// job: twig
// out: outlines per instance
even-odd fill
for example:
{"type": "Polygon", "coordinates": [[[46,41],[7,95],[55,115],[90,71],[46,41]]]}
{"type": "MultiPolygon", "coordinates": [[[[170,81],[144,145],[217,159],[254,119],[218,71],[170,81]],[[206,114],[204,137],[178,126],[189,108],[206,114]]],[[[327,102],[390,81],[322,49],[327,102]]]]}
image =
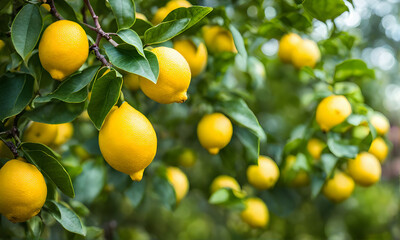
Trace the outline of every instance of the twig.
{"type": "Polygon", "coordinates": [[[94,51],[95,54],[97,59],[102,62],[103,65],[106,66],[111,66],[111,65],[101,53],[100,54],[99,47],[95,44],[90,47],[90,50],[94,51]]]}
{"type": "Polygon", "coordinates": [[[54,16],[59,20],[63,20],[63,18],[58,12],[56,9],[54,2],[54,0],[50,0],[46,3],[48,3],[50,7],[50,13],[54,16]]]}
{"type": "Polygon", "coordinates": [[[2,138],[0,136],[1,141],[3,141],[3,142],[10,150],[12,152],[14,156],[14,158],[18,158],[19,156],[17,151],[17,147],[11,142],[6,141],[2,138]]]}
{"type": "Polygon", "coordinates": [[[86,5],[83,5],[81,11],[82,16],[83,20],[83,23],[87,24],[87,20],[86,16],[85,12],[86,14],[86,5]]]}

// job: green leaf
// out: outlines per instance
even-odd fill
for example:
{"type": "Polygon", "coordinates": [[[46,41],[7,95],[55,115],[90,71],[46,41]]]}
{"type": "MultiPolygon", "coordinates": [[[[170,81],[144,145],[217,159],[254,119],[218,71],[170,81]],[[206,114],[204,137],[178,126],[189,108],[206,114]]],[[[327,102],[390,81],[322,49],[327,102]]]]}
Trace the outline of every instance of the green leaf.
{"type": "Polygon", "coordinates": [[[155,55],[149,51],[144,51],[146,58],[145,58],[138,53],[136,49],[124,49],[122,44],[116,48],[109,44],[105,44],[104,46],[108,57],[113,65],[127,72],[135,74],[146,78],[155,83],[157,82],[159,68],[157,59],[155,55]]]}
{"type": "Polygon", "coordinates": [[[335,156],[339,158],[343,157],[352,159],[355,158],[359,150],[357,146],[347,144],[342,141],[338,138],[336,134],[330,133],[328,133],[328,137],[327,144],[329,149],[335,156]]]}
{"type": "Polygon", "coordinates": [[[146,187],[145,181],[144,179],[139,182],[136,182],[132,181],[130,186],[125,192],[125,194],[129,199],[133,206],[133,207],[137,207],[140,203],[142,200],[144,196],[146,187]]]}
{"type": "Polygon", "coordinates": [[[34,81],[33,77],[27,74],[22,74],[17,73],[13,74],[7,74],[3,75],[0,79],[0,121],[3,121],[7,118],[15,115],[23,111],[24,109],[29,103],[33,96],[34,81]]]}
{"type": "Polygon", "coordinates": [[[74,187],[76,195],[76,200],[84,203],[85,204],[91,204],[96,197],[97,197],[104,187],[106,174],[106,173],[102,158],[100,161],[93,161],[95,160],[85,162],[82,167],[83,168],[82,173],[75,178],[73,182],[74,187]]]}
{"type": "Polygon", "coordinates": [[[311,198],[315,198],[321,191],[323,186],[324,186],[325,180],[325,175],[321,172],[316,172],[312,175],[311,182],[311,198]]]}
{"type": "Polygon", "coordinates": [[[24,59],[34,48],[38,42],[43,25],[42,18],[39,9],[36,5],[32,4],[26,4],[22,9],[17,15],[14,20],[11,27],[11,38],[15,48],[19,55],[24,59]]]}
{"type": "Polygon", "coordinates": [[[176,9],[170,13],[168,15],[163,21],[163,22],[147,30],[144,35],[145,43],[148,45],[161,43],[167,41],[180,34],[194,25],[202,19],[213,10],[209,7],[194,6],[187,8],[180,8],[176,9]]]}
{"type": "Polygon", "coordinates": [[[374,70],[368,68],[367,64],[363,61],[359,59],[348,59],[350,60],[346,60],[339,64],[335,67],[335,73],[334,77],[335,81],[342,81],[350,79],[348,78],[361,77],[366,77],[375,78],[375,75],[374,70]]]}
{"type": "Polygon", "coordinates": [[[52,216],[63,226],[63,228],[70,232],[78,234],[84,236],[86,235],[86,230],[81,220],[75,212],[70,209],[66,203],[59,203],[53,200],[51,201],[47,201],[45,205],[45,206],[49,211],[52,216]]]}
{"type": "Polygon", "coordinates": [[[56,100],[44,104],[32,110],[25,113],[25,117],[26,116],[33,121],[38,122],[53,124],[57,124],[64,123],[72,121],[83,112],[85,106],[85,102],[79,103],[67,103],[60,101],[56,100]]]}
{"type": "Polygon", "coordinates": [[[54,3],[57,10],[61,16],[65,19],[73,21],[78,22],[74,9],[64,0],[54,0],[54,3]]]}
{"type": "Polygon", "coordinates": [[[160,201],[162,201],[162,204],[169,209],[173,209],[175,207],[176,203],[176,198],[175,191],[173,187],[169,182],[167,179],[157,176],[153,178],[153,185],[154,191],[159,197],[160,201]]]}
{"type": "Polygon", "coordinates": [[[132,28],[133,29],[134,29],[136,33],[140,36],[144,36],[145,32],[150,28],[153,26],[150,22],[140,19],[136,19],[136,20],[132,28]]]}
{"type": "Polygon", "coordinates": [[[247,64],[247,52],[245,47],[243,38],[241,34],[233,25],[229,25],[229,29],[232,35],[236,48],[241,56],[243,60],[243,65],[246,66],[247,64]]]}
{"type": "Polygon", "coordinates": [[[57,99],[65,102],[72,103],[78,103],[83,102],[87,98],[88,92],[85,87],[91,82],[99,68],[98,66],[94,66],[88,68],[81,72],[73,75],[69,77],[60,84],[55,91],[45,96],[42,96],[35,99],[35,103],[41,103],[50,101],[52,99],[57,99]]]}
{"type": "Polygon", "coordinates": [[[134,1],[130,0],[109,0],[110,5],[114,15],[117,22],[118,28],[119,30],[123,29],[127,29],[131,27],[134,24],[135,20],[135,6],[134,1]]]}
{"type": "Polygon", "coordinates": [[[329,19],[334,19],[342,14],[343,12],[348,11],[348,7],[345,4],[343,0],[305,0],[302,4],[306,11],[307,12],[313,17],[321,21],[325,21],[329,19]]]}
{"type": "Polygon", "coordinates": [[[108,73],[96,79],[93,85],[91,99],[88,106],[87,110],[90,117],[97,129],[100,129],[107,115],[110,111],[113,106],[117,103],[121,90],[123,81],[121,76],[117,76],[117,72],[112,68],[108,73]]]}
{"type": "Polygon", "coordinates": [[[332,174],[339,159],[339,158],[330,153],[326,153],[321,155],[321,162],[322,168],[327,176],[329,177],[332,174]]]}
{"type": "Polygon", "coordinates": [[[117,33],[120,38],[126,43],[134,47],[135,47],[139,54],[145,57],[145,56],[141,39],[140,38],[136,32],[130,29],[126,29],[122,30],[117,33]]]}
{"type": "Polygon", "coordinates": [[[301,202],[301,197],[296,190],[284,187],[277,186],[267,191],[262,191],[261,198],[265,201],[268,208],[271,212],[280,217],[286,217],[290,215],[294,211],[299,208],[301,202]]]}
{"type": "Polygon", "coordinates": [[[230,209],[243,210],[245,209],[244,199],[244,195],[241,193],[236,191],[229,188],[221,188],[212,194],[209,199],[209,203],[212,204],[226,207],[230,209]]]}
{"type": "Polygon", "coordinates": [[[25,142],[21,144],[21,148],[22,147],[27,150],[33,150],[45,152],[47,154],[56,159],[61,159],[61,158],[60,154],[57,153],[47,146],[40,143],[37,143],[25,142]]]}
{"type": "Polygon", "coordinates": [[[335,94],[340,95],[344,95],[355,102],[363,103],[364,102],[364,98],[361,91],[360,87],[355,83],[349,82],[337,82],[336,84],[335,82],[334,88],[333,90],[335,94]]]}
{"type": "Polygon", "coordinates": [[[302,14],[298,12],[290,12],[290,13],[282,15],[282,16],[280,19],[283,23],[291,28],[293,28],[297,29],[301,31],[308,31],[306,30],[312,26],[312,25],[311,21],[303,14],[302,14]]]}
{"type": "Polygon", "coordinates": [[[45,152],[40,150],[38,147],[38,150],[26,148],[23,143],[21,146],[22,151],[24,152],[24,156],[40,169],[44,175],[54,183],[63,193],[72,198],[75,196],[75,195],[71,179],[68,173],[58,160],[45,152]]]}
{"type": "Polygon", "coordinates": [[[239,98],[238,99],[234,99],[226,101],[221,102],[220,101],[216,107],[218,109],[228,116],[239,126],[247,128],[263,141],[267,138],[264,131],[260,125],[255,115],[249,108],[243,99],[239,98]]]}
{"type": "Polygon", "coordinates": [[[247,129],[238,127],[234,129],[234,131],[237,136],[239,140],[243,145],[245,149],[246,159],[248,165],[257,165],[258,163],[259,152],[260,146],[260,139],[247,129]]]}
{"type": "Polygon", "coordinates": [[[31,240],[39,240],[42,232],[43,226],[43,222],[39,216],[34,216],[34,217],[28,220],[27,223],[28,229],[27,238],[31,240]]]}

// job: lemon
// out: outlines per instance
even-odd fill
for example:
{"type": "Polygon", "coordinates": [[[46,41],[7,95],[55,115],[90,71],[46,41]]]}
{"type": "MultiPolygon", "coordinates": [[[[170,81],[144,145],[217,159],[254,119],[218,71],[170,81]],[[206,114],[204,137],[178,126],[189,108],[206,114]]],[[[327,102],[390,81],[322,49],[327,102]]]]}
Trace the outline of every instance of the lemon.
{"type": "Polygon", "coordinates": [[[119,108],[115,106],[113,108],[107,116],[99,132],[99,144],[101,152],[104,158],[110,166],[117,170],[126,174],[130,175],[131,179],[135,181],[139,181],[142,179],[144,169],[151,163],[155,156],[157,148],[157,139],[156,134],[152,125],[146,117],[138,111],[132,107],[125,101],[119,108]]]}
{"type": "Polygon", "coordinates": [[[123,76],[124,85],[130,90],[133,91],[135,91],[139,89],[139,76],[135,74],[129,73],[128,73],[123,76]]]}
{"type": "Polygon", "coordinates": [[[10,159],[14,158],[14,156],[10,149],[9,148],[4,142],[0,140],[0,158],[3,158],[10,159]]]}
{"type": "Polygon", "coordinates": [[[361,152],[363,153],[358,154],[356,158],[348,160],[348,171],[349,175],[353,178],[356,183],[362,186],[369,186],[379,181],[381,174],[381,166],[379,160],[375,156],[371,154],[366,152],[361,152]]]}
{"type": "Polygon", "coordinates": [[[175,167],[168,167],[166,170],[166,174],[169,182],[170,182],[173,187],[175,191],[176,199],[177,203],[179,203],[186,195],[189,189],[189,184],[188,180],[186,176],[179,168],[175,167]]]}
{"type": "Polygon", "coordinates": [[[80,145],[76,145],[72,147],[72,152],[76,155],[83,161],[84,161],[90,158],[91,156],[89,152],[83,147],[80,145]]]}
{"type": "Polygon", "coordinates": [[[307,149],[310,154],[315,160],[319,160],[321,155],[322,150],[324,149],[326,145],[325,144],[324,142],[318,139],[314,138],[313,138],[309,140],[307,144],[307,149]]]}
{"type": "Polygon", "coordinates": [[[204,44],[202,43],[199,44],[198,47],[190,40],[178,40],[174,42],[174,49],[178,51],[185,58],[189,65],[191,72],[192,77],[198,76],[204,69],[206,67],[208,54],[207,55],[207,50],[204,44]]]}
{"type": "MultiPolygon", "coordinates": [[[[301,187],[306,186],[309,184],[310,180],[308,173],[305,170],[301,169],[302,170],[298,170],[295,174],[294,177],[289,179],[290,180],[289,184],[294,187],[301,187]]],[[[290,155],[286,158],[286,160],[282,173],[286,177],[292,170],[293,166],[297,160],[296,156],[290,155]]]]}
{"type": "Polygon", "coordinates": [[[279,46],[278,55],[281,60],[282,61],[288,63],[292,62],[292,56],[294,51],[297,46],[301,43],[302,39],[300,36],[294,33],[290,33],[285,35],[280,39],[279,46]]]}
{"type": "Polygon", "coordinates": [[[79,69],[87,59],[89,51],[89,46],[87,37],[85,32],[81,26],[73,21],[65,20],[60,20],[47,27],[43,34],[39,44],[39,55],[40,61],[44,69],[48,71],[54,80],[55,79],[61,81],[79,69]]]}
{"type": "Polygon", "coordinates": [[[196,160],[196,156],[193,150],[189,149],[185,149],[179,154],[178,159],[178,163],[182,166],[187,167],[191,167],[195,164],[196,160]]]}
{"type": "Polygon", "coordinates": [[[258,189],[263,190],[268,189],[273,187],[277,181],[280,175],[278,166],[276,164],[271,158],[264,156],[259,156],[258,161],[258,166],[254,165],[249,166],[247,170],[247,178],[249,183],[258,189]]]}
{"type": "Polygon", "coordinates": [[[390,126],[388,119],[382,114],[377,112],[373,114],[370,120],[371,123],[374,127],[379,135],[385,135],[388,131],[390,127],[390,126]]]}
{"type": "Polygon", "coordinates": [[[178,8],[183,7],[187,8],[192,6],[189,1],[183,0],[173,0],[169,2],[168,2],[166,6],[164,7],[159,8],[155,14],[152,21],[153,25],[156,25],[162,22],[167,15],[172,11],[178,8]]]}
{"type": "Polygon", "coordinates": [[[146,21],[148,21],[147,17],[143,14],[141,13],[136,12],[135,17],[136,15],[136,19],[140,19],[146,21]]]}
{"type": "Polygon", "coordinates": [[[59,146],[65,143],[69,140],[70,140],[73,134],[73,130],[74,131],[72,123],[63,123],[65,124],[60,124],[56,125],[58,128],[57,134],[55,139],[54,141],[54,145],[59,146]]]}
{"type": "Polygon", "coordinates": [[[179,52],[174,49],[165,47],[159,47],[151,50],[157,57],[159,65],[159,75],[156,84],[146,78],[140,77],[140,88],[146,96],[157,102],[164,104],[175,103],[173,102],[182,103],[187,100],[187,90],[190,84],[191,76],[190,68],[186,60],[179,52]]]}
{"type": "Polygon", "coordinates": [[[158,9],[154,16],[152,20],[152,24],[155,25],[157,25],[163,21],[163,20],[170,12],[166,7],[162,7],[158,9]]]}
{"type": "Polygon", "coordinates": [[[353,191],[355,186],[354,180],[346,174],[342,172],[338,171],[337,171],[332,178],[327,180],[323,187],[322,191],[325,196],[332,201],[337,203],[349,198],[353,191]]]}
{"type": "Polygon", "coordinates": [[[241,191],[240,185],[238,183],[234,178],[226,175],[221,175],[217,177],[216,177],[211,184],[210,189],[211,193],[213,193],[222,188],[229,188],[236,191],[241,191]]]}
{"type": "Polygon", "coordinates": [[[230,52],[237,53],[237,51],[231,32],[219,26],[205,26],[202,28],[203,36],[204,40],[208,49],[212,52],[217,52],[215,53],[224,52],[230,52]]]}
{"type": "Polygon", "coordinates": [[[2,40],[0,40],[0,51],[4,48],[5,44],[6,43],[2,40]]]}
{"type": "Polygon", "coordinates": [[[33,165],[17,159],[14,159],[7,162],[0,170],[0,213],[6,217],[10,221],[14,223],[20,222],[24,222],[38,214],[45,202],[47,194],[47,187],[43,176],[39,170],[33,165]]]}
{"type": "Polygon", "coordinates": [[[372,142],[368,152],[372,154],[382,163],[384,162],[388,154],[389,149],[385,141],[380,137],[377,138],[372,141],[372,142]]]}
{"type": "Polygon", "coordinates": [[[40,143],[45,145],[49,145],[53,144],[57,136],[58,132],[58,126],[54,124],[50,124],[35,122],[31,122],[28,126],[23,135],[23,141],[28,142],[40,143]]]}
{"type": "Polygon", "coordinates": [[[261,199],[257,198],[249,198],[245,200],[246,209],[241,212],[241,219],[249,225],[254,228],[262,228],[266,227],[269,221],[269,213],[268,209],[266,205],[261,199]]]}
{"type": "Polygon", "coordinates": [[[317,44],[313,41],[312,40],[304,39],[297,45],[292,54],[292,59],[293,65],[297,68],[301,68],[307,66],[313,68],[315,67],[316,63],[320,60],[321,54],[317,44]]]}
{"type": "Polygon", "coordinates": [[[348,116],[352,113],[352,109],[350,104],[346,97],[341,95],[332,95],[323,99],[319,104],[316,111],[316,120],[318,124],[323,131],[327,131],[345,121],[348,116]]]}
{"type": "Polygon", "coordinates": [[[40,6],[43,7],[46,11],[50,12],[51,9],[49,4],[45,3],[40,6]]]}
{"type": "Polygon", "coordinates": [[[233,128],[230,120],[226,116],[221,113],[213,113],[204,116],[200,121],[197,127],[197,132],[198,138],[202,146],[209,151],[209,153],[214,155],[218,154],[219,150],[225,147],[230,142],[233,132],[233,128]]]}
{"type": "Polygon", "coordinates": [[[174,9],[180,8],[182,7],[187,8],[192,6],[191,3],[185,0],[172,0],[167,3],[166,8],[170,10],[171,11],[176,10],[174,9]]]}

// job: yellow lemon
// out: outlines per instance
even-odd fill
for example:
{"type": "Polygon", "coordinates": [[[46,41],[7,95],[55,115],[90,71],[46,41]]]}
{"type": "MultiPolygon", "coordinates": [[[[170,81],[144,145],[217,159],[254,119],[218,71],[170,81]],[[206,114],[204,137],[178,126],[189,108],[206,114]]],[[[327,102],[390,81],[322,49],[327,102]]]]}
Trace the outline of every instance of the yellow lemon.
{"type": "Polygon", "coordinates": [[[4,48],[5,44],[6,43],[2,40],[0,40],[0,50],[2,50],[4,48]]]}
{"type": "Polygon", "coordinates": [[[372,142],[368,152],[372,154],[382,163],[384,162],[388,154],[389,149],[385,141],[380,137],[377,138],[372,141],[372,142]]]}
{"type": "Polygon", "coordinates": [[[183,7],[186,8],[191,7],[192,5],[191,3],[185,0],[172,0],[167,3],[166,8],[170,10],[171,11],[175,10],[175,9],[183,7]]]}
{"type": "Polygon", "coordinates": [[[355,186],[354,180],[346,174],[342,172],[338,171],[337,171],[332,178],[327,180],[324,185],[322,191],[325,196],[332,201],[337,203],[349,198],[353,191],[355,186]]]}
{"type": "MultiPolygon", "coordinates": [[[[301,187],[306,186],[309,184],[310,180],[308,173],[304,170],[302,169],[296,172],[294,177],[290,179],[290,180],[289,184],[294,187],[301,187]]],[[[285,165],[282,172],[284,174],[283,175],[287,176],[288,173],[292,171],[293,166],[295,163],[297,159],[296,156],[290,155],[286,158],[286,160],[285,165]]]]}
{"type": "Polygon", "coordinates": [[[282,61],[288,63],[292,62],[292,56],[295,49],[302,41],[302,38],[298,35],[294,33],[290,33],[285,35],[281,38],[279,45],[278,55],[281,60],[282,61]]]}
{"type": "Polygon", "coordinates": [[[135,181],[139,181],[142,179],[144,170],[152,161],[156,155],[157,145],[157,139],[156,134],[152,125],[146,117],[138,111],[132,107],[125,101],[119,108],[115,106],[113,108],[107,116],[99,132],[99,144],[101,152],[104,158],[110,166],[117,170],[126,174],[130,175],[131,179],[135,181]]]}
{"type": "Polygon", "coordinates": [[[182,166],[187,167],[191,167],[195,164],[196,160],[196,156],[193,150],[189,149],[185,149],[179,154],[178,159],[178,163],[182,166]]]}
{"type": "Polygon", "coordinates": [[[49,4],[45,3],[40,6],[43,7],[45,10],[50,12],[51,9],[49,4]]]}
{"type": "Polygon", "coordinates": [[[14,156],[10,149],[9,148],[4,142],[0,140],[0,158],[3,158],[10,159],[14,158],[14,156]]]}
{"type": "Polygon", "coordinates": [[[258,161],[258,166],[254,165],[249,166],[247,170],[247,178],[249,183],[258,189],[263,190],[268,189],[273,187],[277,181],[280,175],[278,166],[276,164],[271,158],[264,156],[259,156],[258,161]]]}
{"type": "Polygon", "coordinates": [[[43,34],[39,44],[39,55],[40,61],[44,69],[46,69],[54,79],[61,81],[79,69],[87,59],[89,51],[89,45],[86,33],[78,23],[67,20],[59,20],[47,27],[43,34]]]}
{"type": "Polygon", "coordinates": [[[189,65],[191,72],[192,77],[198,76],[204,69],[206,67],[208,54],[207,55],[207,50],[204,44],[202,43],[199,44],[198,47],[190,40],[179,40],[174,42],[174,49],[178,51],[185,58],[189,65]]]}
{"type": "Polygon", "coordinates": [[[356,159],[350,159],[348,162],[348,171],[349,175],[353,178],[356,183],[362,186],[369,186],[379,181],[381,174],[381,166],[379,161],[374,155],[364,152],[357,155],[356,159]]]}
{"type": "Polygon", "coordinates": [[[324,142],[318,139],[314,138],[313,138],[309,140],[307,144],[307,149],[310,154],[315,160],[319,160],[321,155],[322,150],[324,149],[326,145],[325,144],[324,142]]]}
{"type": "Polygon", "coordinates": [[[218,53],[221,52],[226,52],[224,51],[230,52],[237,53],[237,51],[231,32],[219,26],[204,26],[202,29],[204,41],[205,41],[206,45],[210,51],[218,53]]]}
{"type": "Polygon", "coordinates": [[[70,140],[73,134],[73,130],[74,131],[72,123],[63,123],[65,124],[60,124],[56,125],[58,128],[57,134],[55,139],[54,141],[54,145],[59,146],[65,143],[69,140],[70,140]]]}
{"type": "Polygon", "coordinates": [[[240,185],[238,183],[234,178],[226,175],[221,175],[217,177],[216,177],[211,184],[210,188],[211,192],[212,193],[213,193],[222,188],[229,188],[236,191],[241,191],[240,185]]]}
{"type": "Polygon", "coordinates": [[[57,136],[58,132],[58,126],[54,124],[50,124],[35,122],[31,122],[33,123],[29,124],[23,135],[23,141],[28,142],[40,143],[45,145],[49,145],[53,144],[57,136]]]}
{"type": "Polygon", "coordinates": [[[83,161],[84,161],[90,158],[91,156],[89,152],[83,147],[80,145],[76,145],[72,147],[72,152],[76,155],[83,161]]]}
{"type": "Polygon", "coordinates": [[[187,90],[189,86],[191,78],[190,68],[186,60],[179,52],[174,49],[165,47],[160,47],[150,50],[157,56],[159,67],[159,75],[156,84],[146,78],[140,77],[140,88],[146,96],[157,102],[164,104],[175,103],[173,102],[182,103],[187,100],[187,90]]]}
{"type": "Polygon", "coordinates": [[[323,99],[319,104],[316,111],[316,120],[318,124],[323,131],[327,131],[345,121],[348,116],[352,113],[352,109],[350,104],[346,97],[341,95],[332,95],[323,99]]]}
{"type": "Polygon", "coordinates": [[[292,59],[293,65],[297,68],[301,68],[307,66],[313,68],[320,59],[321,56],[320,51],[317,44],[313,41],[311,40],[305,39],[301,41],[299,45],[297,45],[292,54],[292,59]]]}
{"type": "Polygon", "coordinates": [[[162,7],[158,9],[154,16],[152,20],[152,24],[155,25],[157,25],[162,22],[162,21],[170,12],[166,7],[162,7]]]}
{"type": "Polygon", "coordinates": [[[209,153],[214,155],[218,154],[219,150],[225,147],[230,141],[232,137],[233,129],[231,121],[226,116],[221,113],[214,113],[203,116],[197,127],[197,132],[198,138],[202,146],[209,151],[209,153]]]}
{"type": "Polygon", "coordinates": [[[371,118],[370,121],[371,123],[374,127],[379,135],[385,135],[388,131],[390,127],[389,121],[388,120],[383,114],[379,113],[374,113],[371,118]]]}
{"type": "Polygon", "coordinates": [[[7,162],[0,170],[0,213],[6,217],[10,221],[15,223],[20,222],[24,222],[38,214],[45,202],[47,194],[47,187],[43,176],[39,170],[33,165],[17,159],[14,159],[7,162]]]}
{"type": "Polygon", "coordinates": [[[123,76],[124,85],[130,90],[133,91],[135,91],[139,89],[139,76],[135,74],[129,73],[128,73],[123,76]]]}
{"type": "Polygon", "coordinates": [[[173,187],[175,191],[176,199],[177,203],[179,203],[186,195],[189,189],[189,184],[188,180],[186,176],[179,168],[175,167],[168,167],[166,170],[166,174],[169,182],[170,182],[173,187]]]}
{"type": "Polygon", "coordinates": [[[241,213],[241,219],[249,225],[254,228],[262,228],[266,227],[269,221],[269,213],[268,209],[266,205],[261,199],[257,198],[249,198],[245,200],[245,204],[246,208],[241,213]]]}
{"type": "Polygon", "coordinates": [[[149,21],[148,20],[147,18],[144,14],[136,12],[136,16],[135,14],[136,18],[136,19],[140,19],[145,21],[149,21]]]}
{"type": "Polygon", "coordinates": [[[155,14],[152,21],[153,25],[156,25],[162,22],[167,15],[172,11],[178,8],[183,7],[187,8],[192,6],[188,1],[182,0],[173,0],[169,2],[168,2],[166,6],[164,7],[159,8],[155,14]]]}

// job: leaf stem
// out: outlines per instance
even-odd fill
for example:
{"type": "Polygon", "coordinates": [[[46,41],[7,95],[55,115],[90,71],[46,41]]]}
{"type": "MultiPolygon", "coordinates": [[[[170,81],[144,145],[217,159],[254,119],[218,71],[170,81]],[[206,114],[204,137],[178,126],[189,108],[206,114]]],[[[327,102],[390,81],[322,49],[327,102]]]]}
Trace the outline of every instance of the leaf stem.
{"type": "Polygon", "coordinates": [[[63,20],[63,18],[58,12],[56,9],[54,2],[54,0],[50,0],[46,3],[48,3],[50,7],[50,13],[54,16],[59,20],[63,20]]]}

